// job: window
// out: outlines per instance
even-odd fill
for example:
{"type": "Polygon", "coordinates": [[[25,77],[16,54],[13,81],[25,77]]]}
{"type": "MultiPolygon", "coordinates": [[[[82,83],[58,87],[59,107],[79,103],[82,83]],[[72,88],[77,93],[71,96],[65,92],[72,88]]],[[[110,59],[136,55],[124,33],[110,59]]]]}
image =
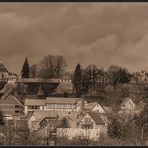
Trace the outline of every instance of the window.
{"type": "Polygon", "coordinates": [[[69,108],[69,104],[66,104],[66,108],[69,108]]]}
{"type": "Polygon", "coordinates": [[[28,106],[28,109],[39,109],[41,107],[39,106],[28,106]]]}
{"type": "Polygon", "coordinates": [[[2,74],[2,78],[4,78],[4,74],[2,74]]]}
{"type": "Polygon", "coordinates": [[[51,108],[51,104],[47,104],[47,108],[51,108]]]}
{"type": "Polygon", "coordinates": [[[36,105],[34,109],[39,109],[38,105],[37,107],[36,105]]]}
{"type": "Polygon", "coordinates": [[[19,108],[19,105],[15,105],[15,108],[19,108]]]}
{"type": "Polygon", "coordinates": [[[19,110],[15,110],[15,113],[19,113],[19,110]]]}
{"type": "Polygon", "coordinates": [[[71,104],[68,106],[71,108],[74,106],[71,104]]]}
{"type": "Polygon", "coordinates": [[[92,120],[89,118],[84,118],[85,123],[86,122],[90,122],[92,120]]]}

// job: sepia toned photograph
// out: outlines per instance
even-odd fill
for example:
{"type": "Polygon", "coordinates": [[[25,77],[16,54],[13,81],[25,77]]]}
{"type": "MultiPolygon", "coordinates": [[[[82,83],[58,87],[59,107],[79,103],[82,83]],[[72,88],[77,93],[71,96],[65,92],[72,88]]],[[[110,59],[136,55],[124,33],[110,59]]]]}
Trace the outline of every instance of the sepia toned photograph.
{"type": "Polygon", "coordinates": [[[0,145],[35,146],[83,146],[148,146],[148,3],[106,2],[70,2],[72,3],[64,2],[26,2],[22,3],[18,2],[0,2],[0,145]]]}

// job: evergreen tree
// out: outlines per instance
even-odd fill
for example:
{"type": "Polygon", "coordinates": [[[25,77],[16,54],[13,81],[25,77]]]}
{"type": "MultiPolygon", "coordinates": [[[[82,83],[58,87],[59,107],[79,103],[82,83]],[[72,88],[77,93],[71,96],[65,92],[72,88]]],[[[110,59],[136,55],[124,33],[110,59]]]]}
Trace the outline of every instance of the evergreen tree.
{"type": "Polygon", "coordinates": [[[27,58],[26,58],[21,72],[22,76],[22,78],[29,78],[29,64],[27,58]]]}
{"type": "Polygon", "coordinates": [[[75,70],[73,77],[73,83],[75,91],[75,95],[76,97],[80,97],[82,93],[82,83],[81,82],[82,72],[80,64],[78,63],[75,70]]]}

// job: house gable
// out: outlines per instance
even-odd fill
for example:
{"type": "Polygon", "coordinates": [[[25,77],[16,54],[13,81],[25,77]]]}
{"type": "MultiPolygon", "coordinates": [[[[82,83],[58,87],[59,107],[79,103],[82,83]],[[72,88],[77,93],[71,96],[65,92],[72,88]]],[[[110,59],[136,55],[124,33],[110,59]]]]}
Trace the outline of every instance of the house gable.
{"type": "MultiPolygon", "coordinates": [[[[81,97],[77,102],[76,104],[79,105],[81,105],[81,97]]],[[[84,105],[89,103],[84,99],[84,105]]]]}
{"type": "Polygon", "coordinates": [[[3,72],[8,73],[8,71],[4,65],[3,64],[2,62],[0,65],[0,72],[3,72]]]}
{"type": "Polygon", "coordinates": [[[78,105],[77,105],[75,110],[77,111],[81,111],[81,107],[78,105]]]}
{"type": "Polygon", "coordinates": [[[135,104],[130,97],[129,99],[128,99],[124,102],[122,103],[121,108],[123,110],[135,110],[135,104]]]}
{"type": "Polygon", "coordinates": [[[95,123],[91,116],[87,113],[82,117],[83,118],[79,121],[81,122],[85,122],[85,120],[89,118],[91,121],[91,123],[92,121],[94,125],[95,123]]]}
{"type": "Polygon", "coordinates": [[[101,105],[97,103],[92,109],[92,111],[96,111],[100,113],[105,113],[105,111],[101,106],[101,105]]]}
{"type": "Polygon", "coordinates": [[[94,126],[94,128],[96,128],[100,125],[105,125],[105,123],[100,116],[100,114],[98,113],[93,112],[89,112],[85,114],[83,118],[82,116],[82,120],[81,118],[80,122],[83,123],[87,120],[89,119],[89,122],[92,122],[94,126]]]}

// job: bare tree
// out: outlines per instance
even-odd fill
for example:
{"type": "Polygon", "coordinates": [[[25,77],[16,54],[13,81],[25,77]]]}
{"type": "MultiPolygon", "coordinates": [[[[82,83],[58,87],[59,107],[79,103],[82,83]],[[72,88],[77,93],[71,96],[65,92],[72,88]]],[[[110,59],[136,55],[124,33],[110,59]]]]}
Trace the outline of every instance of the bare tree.
{"type": "Polygon", "coordinates": [[[118,72],[120,68],[117,66],[115,65],[113,65],[109,67],[108,72],[110,76],[110,80],[111,84],[115,87],[113,88],[116,89],[118,82],[119,84],[119,78],[120,80],[118,72]]]}
{"type": "Polygon", "coordinates": [[[44,58],[40,63],[37,70],[37,77],[44,78],[57,78],[61,77],[64,73],[66,66],[66,61],[63,56],[57,56],[49,55],[45,57],[44,58]]]}
{"type": "Polygon", "coordinates": [[[8,120],[4,127],[4,144],[8,145],[12,145],[14,142],[15,132],[14,121],[12,120],[8,120]]]}
{"type": "Polygon", "coordinates": [[[35,78],[36,76],[37,68],[37,64],[34,64],[30,66],[30,78],[35,78]]]}

